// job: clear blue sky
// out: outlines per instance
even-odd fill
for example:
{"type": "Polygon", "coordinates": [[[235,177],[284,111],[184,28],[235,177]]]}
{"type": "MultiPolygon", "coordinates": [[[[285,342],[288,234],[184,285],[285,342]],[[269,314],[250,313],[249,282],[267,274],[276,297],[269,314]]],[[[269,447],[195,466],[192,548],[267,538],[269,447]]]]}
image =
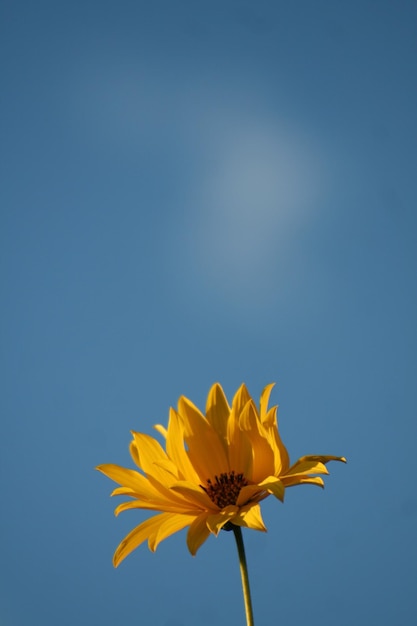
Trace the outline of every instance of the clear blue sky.
{"type": "Polygon", "coordinates": [[[194,559],[188,554],[183,531],[162,543],[154,555],[143,545],[115,571],[110,560],[119,540],[145,516],[135,511],[113,518],[112,484],[92,468],[106,461],[129,466],[130,429],[151,433],[153,424],[166,422],[169,408],[183,393],[203,407],[209,386],[219,380],[230,397],[243,380],[256,397],[267,382],[277,381],[272,400],[280,405],[280,430],[293,460],[306,453],[346,455],[349,465],[332,465],[324,492],[309,486],[287,490],[285,505],[267,500],[263,510],[268,533],[245,532],[257,626],[331,626],[415,626],[417,618],[417,492],[415,483],[417,336],[417,200],[417,4],[413,1],[218,1],[2,2],[0,8],[1,103],[0,257],[1,261],[1,480],[2,484],[0,626],[148,626],[243,625],[244,618],[237,558],[230,533],[209,539],[194,559]]]}

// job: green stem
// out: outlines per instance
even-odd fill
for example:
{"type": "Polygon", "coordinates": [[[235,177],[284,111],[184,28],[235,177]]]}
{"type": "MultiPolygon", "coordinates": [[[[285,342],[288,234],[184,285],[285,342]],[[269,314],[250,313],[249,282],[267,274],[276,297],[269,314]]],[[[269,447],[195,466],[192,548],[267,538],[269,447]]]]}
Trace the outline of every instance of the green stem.
{"type": "Polygon", "coordinates": [[[254,626],[253,611],[252,606],[247,565],[243,540],[241,527],[239,526],[233,525],[233,529],[238,551],[243,593],[244,599],[246,618],[247,626],[254,626]]]}

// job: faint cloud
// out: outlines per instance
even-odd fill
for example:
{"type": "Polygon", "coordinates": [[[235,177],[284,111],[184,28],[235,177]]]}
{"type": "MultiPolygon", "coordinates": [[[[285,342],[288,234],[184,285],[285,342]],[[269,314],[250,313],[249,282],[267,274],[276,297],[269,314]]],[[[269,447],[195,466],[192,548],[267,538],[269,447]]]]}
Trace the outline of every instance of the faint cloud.
{"type": "Polygon", "coordinates": [[[232,120],[227,124],[218,116],[216,133],[216,120],[211,123],[211,135],[205,146],[209,162],[196,186],[194,197],[195,204],[190,239],[194,260],[199,262],[210,283],[233,297],[247,296],[248,282],[255,292],[263,291],[296,249],[297,233],[308,225],[316,214],[320,198],[324,192],[324,163],[318,150],[303,139],[302,134],[278,119],[268,119],[253,114],[232,120]]]}
{"type": "MultiPolygon", "coordinates": [[[[78,90],[78,109],[82,110],[91,132],[97,132],[111,149],[124,143],[129,150],[136,145],[143,153],[162,154],[172,159],[178,179],[178,194],[183,203],[164,207],[169,223],[177,232],[167,232],[168,245],[176,246],[169,256],[171,265],[177,263],[179,268],[175,273],[178,289],[198,289],[209,299],[221,297],[232,306],[248,305],[248,285],[258,308],[260,298],[265,306],[271,283],[279,284],[281,293],[299,279],[304,261],[300,236],[314,221],[325,198],[327,164],[322,145],[310,132],[280,112],[272,110],[262,101],[259,86],[249,84],[247,76],[244,84],[227,85],[219,76],[204,80],[195,76],[172,77],[149,67],[125,63],[121,66],[89,68],[78,90]]],[[[160,181],[172,173],[160,170],[160,181]]],[[[146,197],[140,204],[146,206],[146,197]]]]}

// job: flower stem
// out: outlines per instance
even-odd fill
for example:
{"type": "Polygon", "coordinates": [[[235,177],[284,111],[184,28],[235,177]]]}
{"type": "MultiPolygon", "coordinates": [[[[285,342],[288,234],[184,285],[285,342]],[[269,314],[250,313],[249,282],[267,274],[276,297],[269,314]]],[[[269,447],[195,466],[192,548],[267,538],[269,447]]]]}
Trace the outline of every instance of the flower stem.
{"type": "Polygon", "coordinates": [[[251,598],[249,581],[247,565],[243,540],[241,527],[239,526],[233,525],[233,529],[238,551],[243,593],[244,599],[246,618],[247,626],[254,626],[253,612],[251,598]]]}

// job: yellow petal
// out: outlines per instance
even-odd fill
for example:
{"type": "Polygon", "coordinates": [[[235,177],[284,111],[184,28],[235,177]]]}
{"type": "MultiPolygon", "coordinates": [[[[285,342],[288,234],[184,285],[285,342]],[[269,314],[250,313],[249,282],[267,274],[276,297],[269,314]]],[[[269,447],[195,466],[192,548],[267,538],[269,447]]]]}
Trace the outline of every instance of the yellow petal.
{"type": "Polygon", "coordinates": [[[324,488],[324,482],[322,478],[318,476],[298,475],[289,476],[281,477],[282,482],[285,487],[289,487],[298,485],[303,484],[311,484],[319,486],[324,488]]]}
{"type": "Polygon", "coordinates": [[[167,459],[159,460],[155,461],[155,465],[164,470],[165,470],[164,478],[164,482],[168,484],[173,481],[175,481],[179,479],[178,472],[178,468],[174,465],[170,459],[166,458],[167,459]]]}
{"type": "Polygon", "coordinates": [[[127,495],[133,497],[137,497],[136,493],[133,489],[126,487],[119,487],[114,489],[110,495],[112,496],[123,495],[127,495]]]}
{"type": "Polygon", "coordinates": [[[318,461],[308,461],[299,459],[291,468],[290,467],[287,471],[285,475],[288,476],[295,475],[310,474],[323,474],[327,475],[329,472],[324,464],[318,461]]]}
{"type": "Polygon", "coordinates": [[[189,525],[195,520],[195,515],[188,515],[182,514],[178,515],[174,514],[162,522],[154,532],[149,536],[148,543],[149,549],[153,552],[155,551],[161,541],[189,525]]]}
{"type": "Polygon", "coordinates": [[[136,471],[132,470],[113,464],[104,464],[96,467],[96,469],[117,483],[125,487],[131,488],[133,491],[138,492],[146,491],[149,487],[147,479],[136,471]]]}
{"type": "Polygon", "coordinates": [[[130,442],[129,446],[129,450],[132,458],[137,467],[141,468],[139,453],[137,447],[136,442],[134,439],[130,442]]]}
{"type": "Polygon", "coordinates": [[[161,513],[144,521],[130,532],[119,545],[114,554],[113,561],[114,566],[116,567],[135,549],[152,535],[167,518],[171,516],[171,513],[161,513]]]}
{"type": "Polygon", "coordinates": [[[325,464],[331,461],[338,461],[346,463],[346,459],[343,457],[320,455],[308,455],[302,457],[285,472],[285,475],[308,474],[329,474],[325,464]]]}
{"type": "Polygon", "coordinates": [[[179,399],[178,406],[178,412],[184,423],[185,429],[185,438],[188,448],[188,455],[194,468],[198,474],[201,482],[206,482],[209,478],[213,480],[216,475],[229,472],[229,466],[227,457],[223,446],[217,433],[191,401],[183,396],[179,399]]]}
{"type": "Polygon", "coordinates": [[[345,457],[342,457],[330,455],[307,455],[300,458],[299,461],[315,461],[320,462],[324,464],[326,464],[331,461],[337,461],[345,463],[347,462],[345,457]]]}
{"type": "Polygon", "coordinates": [[[127,510],[138,509],[144,510],[159,511],[182,514],[187,515],[187,514],[198,515],[200,511],[191,505],[187,506],[186,504],[182,503],[179,504],[174,501],[170,502],[168,501],[160,502],[154,501],[152,502],[135,499],[121,504],[117,506],[114,512],[116,516],[127,510]]]}
{"type": "Polygon", "coordinates": [[[277,421],[276,417],[278,408],[278,406],[272,406],[268,411],[262,419],[262,422],[265,427],[269,429],[269,428],[273,428],[277,427],[277,421]]]}
{"type": "Polygon", "coordinates": [[[272,494],[283,502],[284,498],[285,488],[283,482],[275,476],[269,476],[264,480],[257,484],[244,486],[240,492],[236,503],[238,506],[243,507],[250,502],[258,501],[265,498],[268,494],[272,494]]]}
{"type": "Polygon", "coordinates": [[[163,483],[172,481],[172,475],[177,476],[177,469],[174,463],[171,463],[165,452],[157,440],[150,436],[145,434],[132,431],[133,436],[139,458],[140,466],[147,476],[151,476],[160,482],[163,483]],[[165,467],[168,463],[170,469],[168,470],[162,467],[162,463],[165,467]]]}
{"type": "Polygon", "coordinates": [[[175,483],[171,486],[170,490],[180,494],[189,502],[197,508],[214,511],[218,510],[218,508],[200,486],[198,486],[190,482],[184,481],[175,483]]]}
{"type": "Polygon", "coordinates": [[[124,486],[112,491],[112,495],[127,495],[139,499],[140,501],[151,502],[160,510],[164,510],[166,506],[171,506],[174,504],[180,506],[184,504],[184,499],[178,494],[171,492],[156,480],[151,477],[147,478],[135,471],[126,469],[116,465],[107,464],[98,467],[97,469],[116,482],[124,486]]]}
{"type": "Polygon", "coordinates": [[[189,530],[187,534],[187,545],[190,552],[194,557],[200,547],[206,540],[210,534],[210,532],[207,526],[207,521],[208,513],[203,513],[196,518],[190,526],[189,530]]]}
{"type": "Polygon", "coordinates": [[[200,482],[198,476],[192,464],[184,447],[184,424],[175,410],[171,408],[170,410],[167,437],[166,451],[169,457],[178,468],[178,478],[196,483],[200,482]]]}
{"type": "Polygon", "coordinates": [[[263,423],[268,411],[268,404],[270,395],[272,390],[275,385],[275,383],[270,383],[264,388],[261,394],[260,401],[260,417],[263,423]]]}
{"type": "Polygon", "coordinates": [[[323,479],[317,476],[312,476],[309,474],[327,474],[329,473],[324,464],[333,461],[347,462],[344,457],[331,456],[309,455],[301,458],[287,471],[286,475],[280,477],[285,487],[295,486],[301,484],[311,484],[324,487],[324,483],[323,479]]]}
{"type": "Polygon", "coordinates": [[[277,476],[287,471],[289,467],[289,456],[287,450],[282,441],[279,433],[276,413],[278,407],[272,407],[268,413],[267,417],[265,419],[265,429],[267,433],[267,436],[274,453],[274,474],[277,476]]]}
{"type": "Polygon", "coordinates": [[[163,425],[157,424],[155,426],[154,424],[154,429],[166,439],[167,437],[167,430],[163,425]]]}
{"type": "Polygon", "coordinates": [[[239,512],[239,507],[233,505],[229,505],[217,514],[208,515],[207,520],[207,526],[211,533],[217,535],[220,530],[226,523],[234,518],[239,512]]]}
{"type": "Polygon", "coordinates": [[[237,417],[239,417],[241,412],[248,402],[252,399],[245,385],[243,383],[236,393],[233,399],[232,406],[237,417]]]}
{"type": "Polygon", "coordinates": [[[160,510],[164,510],[165,505],[178,505],[179,509],[177,510],[182,510],[184,513],[189,512],[190,508],[197,508],[193,502],[192,506],[189,501],[180,493],[171,489],[172,481],[170,483],[168,487],[160,483],[155,479],[150,476],[148,481],[155,490],[155,495],[151,502],[153,502],[160,505],[160,510]]]}
{"type": "Polygon", "coordinates": [[[237,516],[233,517],[232,523],[241,526],[250,528],[256,530],[266,532],[266,528],[263,521],[261,514],[261,509],[258,503],[254,505],[246,505],[246,507],[242,507],[237,516]]]}
{"type": "Polygon", "coordinates": [[[239,420],[239,426],[247,435],[251,443],[253,459],[253,464],[251,480],[256,483],[269,476],[274,474],[275,464],[274,452],[266,436],[266,434],[257,415],[256,408],[252,400],[250,400],[241,412],[239,420]]]}
{"type": "Polygon", "coordinates": [[[270,476],[258,484],[260,488],[261,487],[270,493],[283,502],[284,500],[285,488],[283,482],[279,479],[274,476],[270,476]]]}
{"type": "Polygon", "coordinates": [[[244,486],[241,490],[238,497],[236,504],[240,507],[246,505],[250,501],[258,501],[263,498],[264,489],[257,484],[244,486]]]}
{"type": "Polygon", "coordinates": [[[227,424],[230,413],[230,408],[223,390],[219,383],[217,383],[212,386],[208,395],[206,406],[206,416],[208,421],[216,432],[217,432],[224,446],[227,446],[227,424]]]}
{"type": "Polygon", "coordinates": [[[229,463],[231,468],[237,473],[242,473],[247,479],[252,480],[253,457],[252,446],[248,434],[240,429],[239,424],[239,419],[234,408],[233,407],[228,422],[228,431],[227,435],[229,443],[229,463]]]}

